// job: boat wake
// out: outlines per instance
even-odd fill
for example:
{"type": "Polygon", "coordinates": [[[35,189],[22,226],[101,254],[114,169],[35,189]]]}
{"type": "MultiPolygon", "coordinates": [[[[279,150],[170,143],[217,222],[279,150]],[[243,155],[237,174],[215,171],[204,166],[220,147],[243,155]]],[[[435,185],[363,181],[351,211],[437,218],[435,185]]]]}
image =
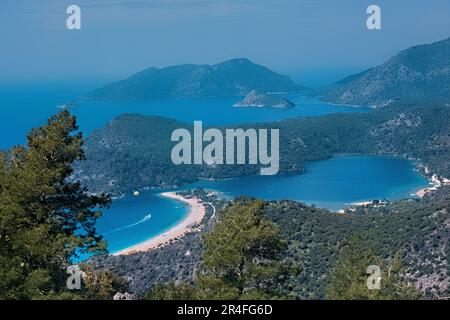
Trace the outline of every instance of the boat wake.
{"type": "Polygon", "coordinates": [[[121,227],[115,229],[104,233],[102,234],[105,235],[110,234],[115,232],[130,228],[145,222],[151,219],[152,215],[150,214],[149,214],[145,216],[140,220],[134,223],[121,227]]]}

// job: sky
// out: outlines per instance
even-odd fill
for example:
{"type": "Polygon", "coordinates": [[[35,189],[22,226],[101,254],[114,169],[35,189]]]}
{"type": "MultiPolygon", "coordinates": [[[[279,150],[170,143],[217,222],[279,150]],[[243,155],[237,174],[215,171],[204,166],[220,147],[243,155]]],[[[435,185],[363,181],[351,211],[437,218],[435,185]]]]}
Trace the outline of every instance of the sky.
{"type": "Polygon", "coordinates": [[[401,50],[413,45],[432,42],[450,37],[450,0],[444,0],[276,0],[44,0],[0,0],[0,82],[28,81],[101,79],[107,81],[120,79],[151,66],[161,67],[184,63],[211,64],[238,57],[246,57],[273,70],[290,75],[299,82],[306,84],[316,81],[332,81],[351,72],[357,72],[381,63],[401,50]],[[382,30],[368,30],[366,26],[367,8],[371,3],[381,7],[382,30]],[[66,26],[66,9],[71,3],[81,7],[81,30],[68,30],[66,26]]]}

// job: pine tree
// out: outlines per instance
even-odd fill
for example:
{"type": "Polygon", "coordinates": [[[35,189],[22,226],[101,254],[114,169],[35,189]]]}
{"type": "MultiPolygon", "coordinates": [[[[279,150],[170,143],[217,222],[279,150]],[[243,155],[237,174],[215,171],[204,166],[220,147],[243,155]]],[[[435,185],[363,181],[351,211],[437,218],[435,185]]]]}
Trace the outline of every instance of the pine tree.
{"type": "Polygon", "coordinates": [[[205,298],[216,298],[229,297],[234,291],[236,298],[270,298],[276,296],[274,290],[277,286],[285,271],[285,266],[281,261],[281,254],[287,245],[281,236],[279,229],[275,224],[264,217],[264,202],[260,200],[237,202],[224,213],[222,218],[211,232],[204,236],[204,264],[206,271],[205,275],[200,277],[200,283],[204,288],[208,288],[209,292],[205,298]]]}
{"type": "Polygon", "coordinates": [[[349,242],[342,250],[333,268],[330,273],[330,281],[326,291],[326,299],[337,300],[397,300],[418,299],[421,295],[414,287],[410,286],[402,281],[401,276],[403,271],[401,262],[397,254],[387,263],[370,249],[363,248],[361,239],[357,237],[352,237],[349,242]],[[379,288],[368,288],[368,280],[371,275],[368,271],[369,266],[374,266],[378,267],[380,272],[379,279],[373,278],[373,282],[369,280],[373,285],[379,280],[379,288]]]}
{"type": "Polygon", "coordinates": [[[282,238],[278,228],[274,223],[264,218],[264,202],[259,200],[245,200],[236,202],[221,213],[221,218],[213,230],[204,236],[203,272],[195,280],[194,285],[178,284],[172,283],[155,287],[145,298],[150,299],[224,299],[228,300],[245,299],[270,299],[279,298],[278,290],[286,274],[291,271],[288,265],[281,261],[283,251],[287,245],[282,238]]]}
{"type": "Polygon", "coordinates": [[[81,298],[89,300],[112,300],[117,292],[125,293],[129,288],[127,281],[110,271],[95,271],[90,265],[82,264],[80,268],[83,273],[83,285],[81,293],[81,298]]]}
{"type": "Polygon", "coordinates": [[[96,233],[95,226],[96,219],[102,215],[99,209],[107,207],[110,203],[109,197],[103,194],[98,196],[91,195],[79,183],[70,180],[73,162],[84,159],[82,134],[77,132],[76,119],[65,110],[50,118],[45,126],[32,130],[28,136],[28,147],[19,146],[0,154],[0,298],[7,299],[49,298],[68,297],[65,287],[67,277],[66,268],[75,254],[84,252],[97,253],[104,252],[106,247],[101,237],[96,233]]]}

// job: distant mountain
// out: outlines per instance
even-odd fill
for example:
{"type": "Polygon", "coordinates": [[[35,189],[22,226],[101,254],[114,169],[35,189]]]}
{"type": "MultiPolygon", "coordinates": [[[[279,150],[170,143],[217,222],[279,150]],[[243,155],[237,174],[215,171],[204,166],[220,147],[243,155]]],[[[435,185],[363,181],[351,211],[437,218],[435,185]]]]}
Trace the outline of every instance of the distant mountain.
{"type": "Polygon", "coordinates": [[[243,100],[233,105],[235,107],[254,107],[271,108],[286,109],[294,107],[295,105],[294,103],[286,99],[275,97],[275,96],[259,92],[253,89],[243,100]]]}
{"type": "Polygon", "coordinates": [[[326,90],[322,100],[329,102],[359,106],[382,107],[395,101],[422,102],[450,102],[450,39],[430,44],[415,46],[401,52],[382,65],[355,75],[345,78],[326,90]]]}
{"type": "Polygon", "coordinates": [[[152,67],[136,74],[127,79],[109,84],[88,94],[88,98],[97,100],[120,101],[145,101],[153,99],[174,98],[193,98],[239,96],[244,96],[254,89],[265,93],[276,92],[297,92],[307,89],[296,84],[288,77],[274,72],[263,66],[254,63],[247,59],[234,59],[213,65],[200,65],[186,64],[160,68],[152,67]]]}

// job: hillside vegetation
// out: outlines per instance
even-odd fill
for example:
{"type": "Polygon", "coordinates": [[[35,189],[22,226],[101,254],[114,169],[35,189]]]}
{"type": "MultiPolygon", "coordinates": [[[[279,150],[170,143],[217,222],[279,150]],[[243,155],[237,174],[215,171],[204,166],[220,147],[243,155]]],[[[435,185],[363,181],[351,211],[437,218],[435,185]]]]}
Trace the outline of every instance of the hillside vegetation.
{"type": "Polygon", "coordinates": [[[429,44],[415,46],[401,52],[383,64],[356,75],[349,76],[326,89],[322,101],[358,106],[381,107],[390,105],[394,102],[417,101],[425,102],[450,103],[450,38],[445,40],[429,44]]]}
{"type": "MultiPolygon", "coordinates": [[[[357,237],[356,255],[362,259],[359,263],[366,261],[382,266],[395,266],[397,280],[406,285],[412,285],[427,298],[445,297],[449,295],[449,263],[450,188],[446,187],[420,200],[403,200],[380,206],[372,205],[358,208],[355,212],[348,210],[343,214],[339,214],[293,201],[265,201],[264,206],[264,217],[277,225],[288,246],[282,252],[283,265],[290,268],[288,274],[272,288],[277,296],[292,299],[325,299],[328,288],[333,286],[336,265],[342,264],[349,244],[357,237]]],[[[194,195],[223,209],[213,221],[209,210],[203,222],[203,231],[191,233],[167,246],[150,251],[127,256],[105,256],[97,257],[90,262],[99,270],[111,270],[129,280],[131,290],[141,295],[164,284],[177,283],[194,284],[198,275],[202,273],[204,245],[203,235],[213,230],[218,220],[224,219],[230,204],[216,199],[201,190],[196,190],[194,195]]],[[[364,276],[357,286],[365,287],[366,269],[357,271],[356,278],[364,276]]],[[[378,298],[365,290],[366,298],[378,298]]],[[[250,201],[245,198],[236,199],[236,203],[250,201]]],[[[345,293],[353,294],[350,290],[345,293]]]]}
{"type": "MultiPolygon", "coordinates": [[[[357,113],[333,114],[318,117],[300,118],[271,123],[246,124],[238,127],[243,128],[278,128],[280,132],[280,174],[302,173],[306,162],[327,159],[338,153],[348,153],[390,155],[417,159],[428,167],[429,171],[443,177],[450,177],[450,106],[442,105],[423,105],[417,106],[400,104],[386,109],[382,109],[363,114],[357,113]]],[[[124,115],[115,119],[106,127],[97,131],[88,138],[85,145],[86,161],[81,162],[76,168],[74,177],[86,184],[90,189],[99,192],[105,191],[118,195],[142,188],[178,186],[204,179],[217,179],[237,177],[259,173],[259,165],[173,165],[170,156],[175,142],[171,142],[171,132],[177,128],[186,128],[192,132],[192,124],[187,124],[161,117],[134,115],[124,115]]]]}

